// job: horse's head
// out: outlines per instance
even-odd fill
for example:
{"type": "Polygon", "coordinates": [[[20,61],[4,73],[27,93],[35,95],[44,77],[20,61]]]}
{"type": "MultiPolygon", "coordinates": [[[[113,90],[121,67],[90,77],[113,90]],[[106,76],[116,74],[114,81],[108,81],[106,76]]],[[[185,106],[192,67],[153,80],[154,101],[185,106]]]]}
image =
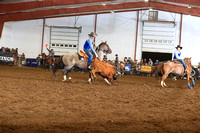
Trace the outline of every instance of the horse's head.
{"type": "Polygon", "coordinates": [[[184,60],[186,64],[187,65],[192,66],[191,63],[191,58],[184,58],[184,60]]]}
{"type": "Polygon", "coordinates": [[[107,43],[107,41],[103,42],[98,46],[96,50],[98,51],[102,51],[107,54],[111,54],[112,52],[112,51],[107,43]]]}

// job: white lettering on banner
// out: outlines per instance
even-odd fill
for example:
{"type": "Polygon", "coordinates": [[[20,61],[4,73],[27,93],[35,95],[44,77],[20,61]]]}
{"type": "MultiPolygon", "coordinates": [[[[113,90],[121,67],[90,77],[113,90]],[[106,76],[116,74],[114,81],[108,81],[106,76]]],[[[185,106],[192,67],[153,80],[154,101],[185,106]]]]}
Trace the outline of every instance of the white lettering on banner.
{"type": "Polygon", "coordinates": [[[0,56],[0,61],[14,61],[14,57],[12,57],[0,56]]]}
{"type": "Polygon", "coordinates": [[[127,66],[125,66],[125,71],[130,71],[130,68],[127,66]]]}

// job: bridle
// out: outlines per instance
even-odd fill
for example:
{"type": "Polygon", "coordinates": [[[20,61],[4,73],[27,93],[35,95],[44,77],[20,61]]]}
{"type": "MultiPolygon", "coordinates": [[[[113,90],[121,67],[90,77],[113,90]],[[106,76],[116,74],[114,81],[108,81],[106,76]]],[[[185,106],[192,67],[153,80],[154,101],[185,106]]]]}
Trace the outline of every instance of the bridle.
{"type": "Polygon", "coordinates": [[[105,44],[107,48],[109,48],[108,44],[104,43],[101,43],[96,49],[97,52],[101,51],[100,50],[104,52],[104,53],[107,52],[105,49],[99,47],[104,44],[105,44]]]}

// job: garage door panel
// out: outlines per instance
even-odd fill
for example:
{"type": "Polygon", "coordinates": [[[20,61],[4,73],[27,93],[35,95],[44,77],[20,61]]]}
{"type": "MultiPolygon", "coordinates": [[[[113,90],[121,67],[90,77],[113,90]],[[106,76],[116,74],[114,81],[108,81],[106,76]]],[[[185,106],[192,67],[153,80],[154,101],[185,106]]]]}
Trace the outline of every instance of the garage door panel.
{"type": "Polygon", "coordinates": [[[144,21],[143,27],[142,40],[143,45],[142,46],[142,51],[149,52],[161,52],[172,53],[173,51],[175,39],[175,30],[174,23],[164,22],[153,22],[144,21]]]}
{"type": "Polygon", "coordinates": [[[174,32],[175,29],[173,28],[159,27],[143,27],[143,30],[146,31],[155,31],[162,32],[160,31],[170,32],[174,32]]]}
{"type": "Polygon", "coordinates": [[[55,55],[62,55],[64,53],[74,52],[78,52],[78,48],[79,38],[80,26],[79,28],[77,27],[64,27],[52,26],[54,27],[50,27],[50,48],[54,49],[55,53],[55,55]]]}

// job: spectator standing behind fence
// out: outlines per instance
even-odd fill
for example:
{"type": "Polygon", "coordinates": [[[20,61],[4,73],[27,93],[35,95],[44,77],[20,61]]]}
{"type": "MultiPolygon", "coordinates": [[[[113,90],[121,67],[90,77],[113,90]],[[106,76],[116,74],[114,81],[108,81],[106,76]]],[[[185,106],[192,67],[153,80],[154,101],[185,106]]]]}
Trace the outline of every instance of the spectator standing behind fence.
{"type": "Polygon", "coordinates": [[[127,63],[127,57],[124,57],[124,63],[127,63]]]}
{"type": "Polygon", "coordinates": [[[159,60],[156,60],[156,63],[155,61],[154,65],[158,65],[159,64],[159,60]]]}
{"type": "Polygon", "coordinates": [[[150,59],[149,58],[148,65],[153,66],[153,61],[150,59]]]}
{"type": "Polygon", "coordinates": [[[7,52],[6,51],[5,47],[3,47],[2,46],[1,51],[3,54],[7,52]]]}
{"type": "Polygon", "coordinates": [[[144,63],[143,59],[140,60],[140,65],[143,65],[144,63]]]}
{"type": "Polygon", "coordinates": [[[105,62],[107,62],[107,57],[108,56],[104,55],[103,60],[105,62]]]}
{"type": "Polygon", "coordinates": [[[145,58],[143,61],[144,65],[147,65],[147,60],[145,58]]]}
{"type": "Polygon", "coordinates": [[[26,60],[25,59],[25,54],[23,52],[21,56],[22,57],[22,61],[26,60]]]}
{"type": "Polygon", "coordinates": [[[40,67],[41,57],[40,59],[40,55],[39,53],[36,59],[38,69],[40,67]]]}
{"type": "Polygon", "coordinates": [[[130,65],[131,64],[133,63],[133,59],[132,61],[131,57],[130,58],[129,56],[127,61],[130,65]]]}
{"type": "Polygon", "coordinates": [[[116,56],[115,61],[115,65],[118,69],[119,57],[118,59],[118,54],[114,55],[116,56]]]}

